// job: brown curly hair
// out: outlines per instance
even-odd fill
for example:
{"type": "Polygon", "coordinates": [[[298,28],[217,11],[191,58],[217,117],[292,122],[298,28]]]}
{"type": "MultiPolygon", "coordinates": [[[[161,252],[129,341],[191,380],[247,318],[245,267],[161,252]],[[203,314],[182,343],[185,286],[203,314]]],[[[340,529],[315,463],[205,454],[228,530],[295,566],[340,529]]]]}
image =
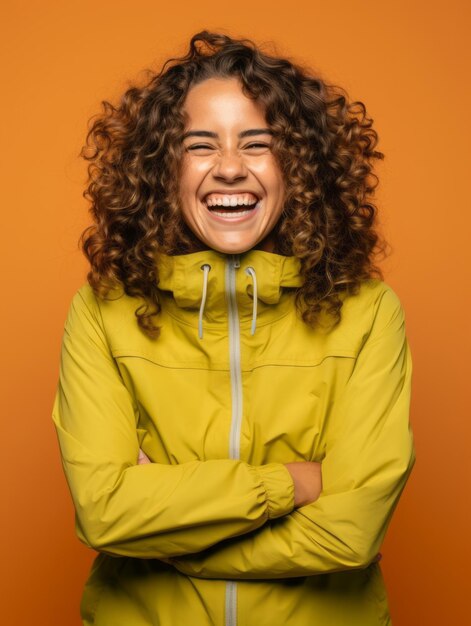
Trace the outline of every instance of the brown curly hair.
{"type": "Polygon", "coordinates": [[[79,154],[88,162],[88,185],[83,195],[91,204],[90,211],[94,221],[80,236],[80,245],[91,266],[86,278],[97,296],[105,299],[112,287],[119,286],[127,295],[143,298],[143,304],[134,311],[139,325],[150,338],[158,337],[160,330],[151,319],[161,311],[155,253],[184,254],[201,248],[201,243],[184,222],[179,204],[178,184],[183,152],[182,137],[185,128],[182,109],[190,87],[209,78],[239,78],[244,94],[264,104],[267,124],[273,132],[272,150],[283,173],[287,188],[283,212],[274,229],[276,253],[300,258],[303,285],[296,290],[296,302],[306,323],[314,327],[323,308],[333,317],[334,326],[341,320],[342,294],[357,294],[361,281],[375,276],[383,280],[382,272],[373,262],[373,254],[384,253],[388,244],[375,229],[377,209],[372,200],[379,179],[372,171],[372,160],[385,158],[376,148],[378,136],[362,102],[350,102],[344,89],[328,83],[310,70],[287,59],[267,54],[250,39],[236,39],[224,34],[201,31],[191,38],[188,52],[184,57],[167,59],[159,73],[146,70],[149,75],[143,86],[130,85],[117,106],[103,100],[103,112],[91,118],[85,145],[79,154]]]}

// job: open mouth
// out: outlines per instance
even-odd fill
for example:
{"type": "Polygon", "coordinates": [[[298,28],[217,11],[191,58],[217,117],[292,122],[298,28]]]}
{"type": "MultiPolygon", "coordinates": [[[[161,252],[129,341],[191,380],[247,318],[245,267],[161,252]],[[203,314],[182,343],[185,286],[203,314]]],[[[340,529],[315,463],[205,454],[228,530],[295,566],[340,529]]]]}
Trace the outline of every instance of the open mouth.
{"type": "Polygon", "coordinates": [[[203,203],[212,215],[225,219],[235,219],[247,216],[253,213],[261,205],[261,199],[254,194],[243,194],[242,197],[235,198],[230,198],[230,196],[225,196],[224,198],[212,199],[207,197],[203,199],[203,203]]]}

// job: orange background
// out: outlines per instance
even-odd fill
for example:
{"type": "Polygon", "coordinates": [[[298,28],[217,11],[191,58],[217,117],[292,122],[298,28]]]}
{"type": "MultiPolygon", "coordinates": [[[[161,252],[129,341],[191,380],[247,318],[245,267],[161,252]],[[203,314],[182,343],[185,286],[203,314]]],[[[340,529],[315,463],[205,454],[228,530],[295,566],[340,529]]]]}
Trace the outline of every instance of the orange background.
{"type": "Polygon", "coordinates": [[[470,333],[469,328],[470,138],[469,49],[466,44],[470,29],[469,8],[465,0],[392,2],[338,0],[334,3],[302,0],[277,9],[268,1],[165,3],[135,0],[28,1],[4,2],[1,16],[4,66],[2,73],[1,189],[2,313],[2,470],[2,623],[11,625],[79,626],[78,608],[82,588],[95,553],[81,544],[74,535],[72,503],[61,468],[57,442],[50,415],[58,375],[60,343],[64,319],[73,293],[85,281],[86,263],[77,246],[78,235],[88,222],[87,206],[82,197],[86,167],[77,156],[84,139],[88,117],[98,112],[101,99],[115,99],[147,67],[158,68],[167,57],[185,52],[190,35],[205,28],[276,43],[279,53],[319,69],[327,79],[345,86],[352,98],[364,101],[375,123],[386,160],[377,167],[380,180],[377,196],[383,229],[395,253],[383,265],[386,280],[397,292],[405,308],[408,333],[414,359],[414,387],[411,418],[416,442],[417,463],[397,509],[384,544],[382,566],[387,583],[394,626],[462,625],[466,620],[470,578],[464,566],[469,544],[470,453],[469,384],[470,333]]]}

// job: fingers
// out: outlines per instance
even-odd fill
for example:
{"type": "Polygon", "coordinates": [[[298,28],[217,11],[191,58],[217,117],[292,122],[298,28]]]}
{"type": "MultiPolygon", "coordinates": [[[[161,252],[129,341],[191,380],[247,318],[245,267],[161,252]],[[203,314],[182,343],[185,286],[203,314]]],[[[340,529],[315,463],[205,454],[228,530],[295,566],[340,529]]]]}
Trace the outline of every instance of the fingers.
{"type": "Polygon", "coordinates": [[[144,452],[140,449],[139,450],[138,465],[144,464],[151,463],[151,461],[144,452]]]}

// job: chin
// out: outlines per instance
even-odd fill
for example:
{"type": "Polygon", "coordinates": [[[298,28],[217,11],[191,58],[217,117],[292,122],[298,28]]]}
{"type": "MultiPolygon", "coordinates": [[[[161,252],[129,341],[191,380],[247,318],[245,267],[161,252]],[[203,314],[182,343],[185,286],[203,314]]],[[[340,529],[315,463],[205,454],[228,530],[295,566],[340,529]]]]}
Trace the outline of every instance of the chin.
{"type": "Polygon", "coordinates": [[[244,244],[220,244],[216,246],[214,245],[209,245],[214,249],[224,254],[242,254],[251,250],[258,244],[254,243],[244,244]]]}

